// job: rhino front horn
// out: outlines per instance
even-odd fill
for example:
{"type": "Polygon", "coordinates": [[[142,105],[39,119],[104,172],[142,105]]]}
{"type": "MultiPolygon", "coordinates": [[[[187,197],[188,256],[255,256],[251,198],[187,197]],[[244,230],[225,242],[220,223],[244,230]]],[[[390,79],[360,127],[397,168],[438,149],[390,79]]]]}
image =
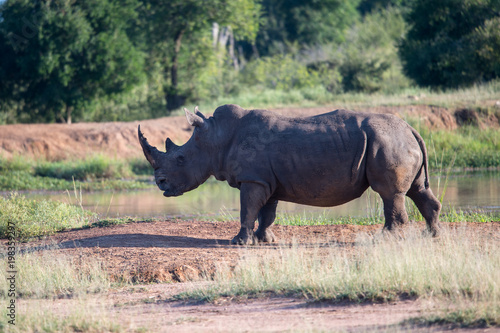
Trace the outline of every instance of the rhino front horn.
{"type": "Polygon", "coordinates": [[[158,162],[162,153],[155,147],[150,145],[147,140],[144,136],[140,129],[140,124],[138,127],[138,137],[145,156],[148,161],[155,170],[158,166],[159,168],[159,164],[158,162]]]}

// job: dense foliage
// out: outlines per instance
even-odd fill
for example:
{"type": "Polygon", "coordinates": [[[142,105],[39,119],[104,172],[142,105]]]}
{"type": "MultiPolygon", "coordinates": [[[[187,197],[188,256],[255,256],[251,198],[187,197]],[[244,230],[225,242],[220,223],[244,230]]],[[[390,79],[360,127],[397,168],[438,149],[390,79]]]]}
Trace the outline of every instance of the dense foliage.
{"type": "Polygon", "coordinates": [[[500,0],[443,0],[439,1],[425,0],[414,1],[408,14],[407,20],[413,24],[407,36],[401,43],[400,54],[404,64],[405,73],[420,85],[445,88],[466,86],[500,77],[500,0]]]}
{"type": "Polygon", "coordinates": [[[235,100],[241,93],[266,96],[272,91],[277,95],[298,91],[297,96],[320,96],[320,102],[329,99],[325,96],[349,92],[372,93],[376,92],[393,93],[409,87],[413,84],[443,88],[465,86],[498,78],[500,71],[500,3],[496,0],[447,0],[436,2],[428,0],[303,0],[299,1],[269,0],[173,0],[168,2],[157,0],[127,0],[118,2],[110,0],[54,0],[50,1],[0,0],[0,123],[129,120],[162,116],[188,103],[198,103],[230,96],[235,100]]]}
{"type": "Polygon", "coordinates": [[[137,0],[129,0],[120,2],[93,0],[79,2],[69,1],[43,1],[15,0],[2,3],[0,31],[0,74],[1,78],[0,99],[15,103],[16,117],[18,121],[46,121],[50,122],[64,120],[70,123],[73,116],[77,118],[83,111],[89,100],[125,92],[141,81],[143,56],[131,40],[127,31],[130,27],[130,23],[137,19],[137,0]]]}

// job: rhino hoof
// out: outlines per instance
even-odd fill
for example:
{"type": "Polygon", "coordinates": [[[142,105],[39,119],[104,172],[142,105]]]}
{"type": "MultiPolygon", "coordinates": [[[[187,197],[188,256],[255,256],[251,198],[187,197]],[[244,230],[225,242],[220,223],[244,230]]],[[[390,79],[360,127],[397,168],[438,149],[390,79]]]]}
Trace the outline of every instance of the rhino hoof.
{"type": "Polygon", "coordinates": [[[430,228],[426,228],[422,233],[424,237],[430,237],[428,236],[435,238],[439,238],[440,234],[440,229],[436,227],[432,227],[430,228]]]}
{"type": "Polygon", "coordinates": [[[232,239],[231,244],[236,245],[252,245],[256,242],[254,242],[254,237],[245,237],[238,235],[232,239]]]}
{"type": "Polygon", "coordinates": [[[269,230],[262,232],[258,230],[255,233],[255,237],[258,243],[259,242],[271,243],[276,241],[276,239],[275,235],[269,230]]]}

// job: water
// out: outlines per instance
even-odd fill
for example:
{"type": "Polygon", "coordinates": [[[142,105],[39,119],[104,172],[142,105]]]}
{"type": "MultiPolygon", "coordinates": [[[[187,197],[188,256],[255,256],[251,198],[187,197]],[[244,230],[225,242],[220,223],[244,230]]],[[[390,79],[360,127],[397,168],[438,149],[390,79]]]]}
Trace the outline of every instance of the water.
{"type": "MultiPolygon", "coordinates": [[[[96,212],[105,217],[122,217],[126,216],[143,218],[158,217],[162,218],[173,217],[218,217],[239,219],[239,191],[230,187],[224,182],[210,180],[198,188],[179,197],[173,198],[164,198],[162,192],[155,187],[150,190],[132,191],[83,193],[76,196],[73,191],[65,193],[45,193],[29,194],[30,197],[41,199],[47,198],[80,205],[80,200],[83,207],[96,212]]],[[[466,210],[500,211],[500,171],[481,171],[449,176],[443,203],[445,207],[466,210]]],[[[382,209],[381,200],[375,192],[369,190],[360,198],[340,206],[328,208],[305,206],[284,202],[280,202],[278,206],[278,213],[296,214],[338,216],[368,216],[382,209]]],[[[431,188],[438,198],[443,191],[445,178],[431,177],[431,188]]]]}

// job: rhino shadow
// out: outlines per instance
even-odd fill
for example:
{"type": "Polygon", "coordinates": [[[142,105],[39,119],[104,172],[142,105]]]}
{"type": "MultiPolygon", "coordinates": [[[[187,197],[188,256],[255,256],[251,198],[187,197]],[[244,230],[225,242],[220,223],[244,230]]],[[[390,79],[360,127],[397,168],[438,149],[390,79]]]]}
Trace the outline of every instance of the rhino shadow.
{"type": "Polygon", "coordinates": [[[99,247],[103,248],[122,247],[138,247],[179,248],[213,248],[230,247],[229,241],[221,239],[206,239],[182,236],[153,235],[149,234],[139,234],[121,234],[100,236],[80,239],[58,243],[59,248],[88,248],[99,247]]]}

